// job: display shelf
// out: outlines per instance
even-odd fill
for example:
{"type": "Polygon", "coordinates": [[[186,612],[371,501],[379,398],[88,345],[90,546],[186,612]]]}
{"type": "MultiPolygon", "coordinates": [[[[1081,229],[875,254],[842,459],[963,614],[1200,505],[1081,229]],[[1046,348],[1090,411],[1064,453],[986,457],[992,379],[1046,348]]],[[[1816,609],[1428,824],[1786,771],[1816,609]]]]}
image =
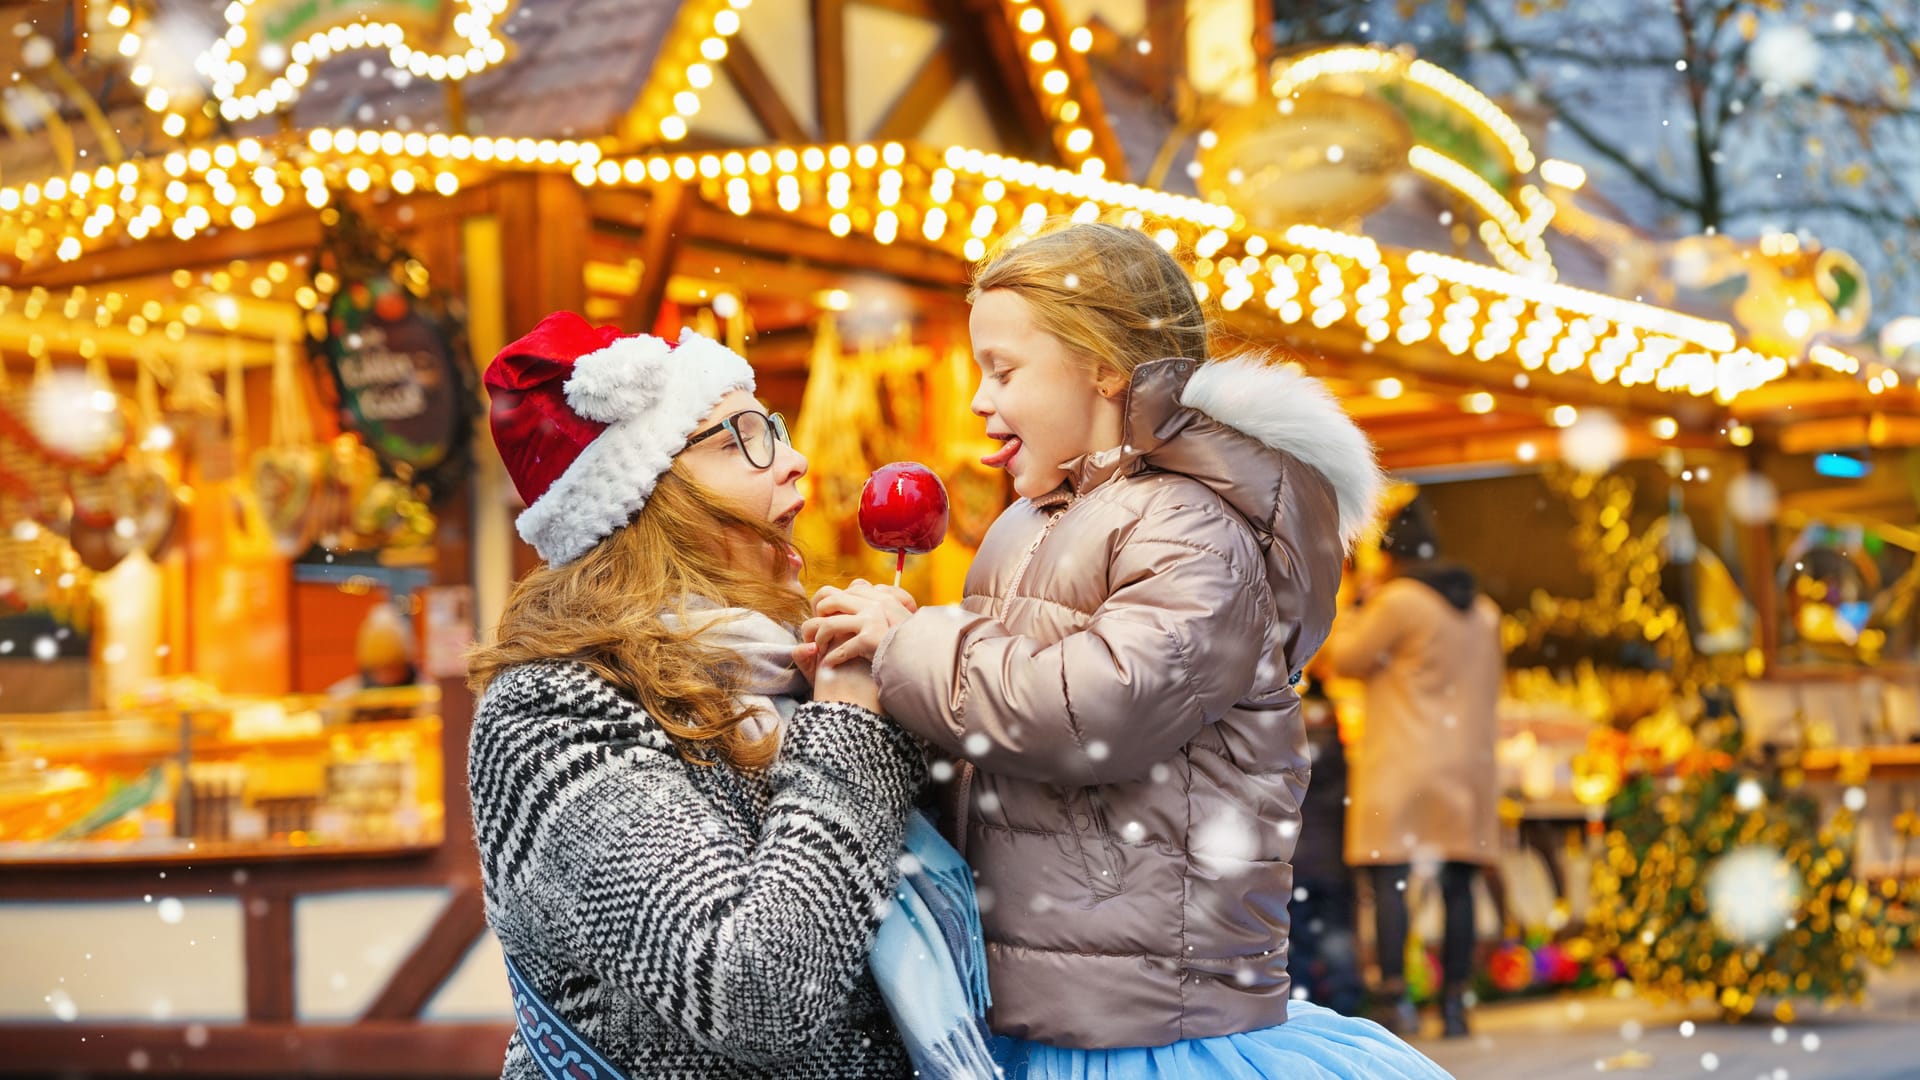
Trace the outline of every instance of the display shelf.
{"type": "Polygon", "coordinates": [[[64,866],[88,863],[186,863],[318,858],[405,856],[435,849],[445,832],[438,687],[414,686],[328,695],[199,699],[189,702],[150,702],[101,711],[0,716],[0,864],[64,866]]]}
{"type": "Polygon", "coordinates": [[[1904,744],[1845,748],[1812,749],[1803,752],[1798,765],[1809,779],[1822,780],[1834,778],[1847,766],[1857,763],[1866,765],[1869,778],[1879,780],[1912,780],[1920,777],[1920,744],[1904,744]]]}

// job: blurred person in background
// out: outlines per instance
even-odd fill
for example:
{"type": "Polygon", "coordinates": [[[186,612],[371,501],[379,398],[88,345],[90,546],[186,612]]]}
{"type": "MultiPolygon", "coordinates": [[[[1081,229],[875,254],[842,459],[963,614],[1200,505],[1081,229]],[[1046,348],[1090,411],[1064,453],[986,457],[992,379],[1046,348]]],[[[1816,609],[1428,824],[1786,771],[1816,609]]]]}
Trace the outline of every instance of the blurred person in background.
{"type": "Polygon", "coordinates": [[[1295,890],[1288,906],[1294,935],[1288,967],[1313,1002],[1353,1016],[1361,1008],[1365,987],[1360,973],[1357,946],[1357,896],[1353,875],[1344,858],[1348,794],[1348,764],[1334,705],[1323,687],[1324,665],[1314,665],[1300,693],[1311,762],[1311,780],[1302,801],[1300,833],[1293,860],[1295,890]]]}
{"type": "Polygon", "coordinates": [[[1412,1035],[1420,1020],[1406,989],[1405,956],[1409,921],[1407,896],[1416,867],[1435,870],[1445,907],[1441,1002],[1444,1033],[1451,1038],[1468,1034],[1465,994],[1472,972],[1475,926],[1472,884],[1477,871],[1494,863],[1498,853],[1497,708],[1504,672],[1499,610],[1466,567],[1441,560],[1431,508],[1418,496],[1397,514],[1380,540],[1384,571],[1358,586],[1355,605],[1335,621],[1324,655],[1338,675],[1366,680],[1364,725],[1351,753],[1346,849],[1348,865],[1368,868],[1374,901],[1380,997],[1390,1003],[1389,1026],[1412,1035]]]}
{"type": "MultiPolygon", "coordinates": [[[[336,698],[352,698],[364,691],[415,686],[420,680],[412,625],[392,602],[382,601],[375,604],[361,622],[356,635],[355,653],[356,673],[333,683],[327,691],[336,698]]],[[[353,703],[351,719],[357,721],[404,719],[414,714],[412,703],[366,701],[353,703]]]]}

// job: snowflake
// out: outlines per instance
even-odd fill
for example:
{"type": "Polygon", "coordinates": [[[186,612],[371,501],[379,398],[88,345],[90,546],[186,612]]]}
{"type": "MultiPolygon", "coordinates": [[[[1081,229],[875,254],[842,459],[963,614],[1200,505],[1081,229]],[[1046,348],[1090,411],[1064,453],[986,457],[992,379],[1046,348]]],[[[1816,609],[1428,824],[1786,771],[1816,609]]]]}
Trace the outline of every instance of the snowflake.
{"type": "Polygon", "coordinates": [[[1258,856],[1259,844],[1253,830],[1244,823],[1231,817],[1220,817],[1204,822],[1195,828],[1192,843],[1192,854],[1202,857],[1248,861],[1258,856]]]}
{"type": "Polygon", "coordinates": [[[1559,432],[1560,451],[1564,460],[1583,472],[1602,473],[1614,467],[1624,457],[1627,447],[1626,433],[1614,418],[1600,410],[1585,410],[1574,423],[1559,432]]]}
{"type": "Polygon", "coordinates": [[[1763,88],[1770,94],[1788,93],[1804,88],[1812,82],[1819,69],[1821,58],[1820,46],[1809,31],[1802,25],[1787,23],[1769,26],[1756,35],[1749,53],[1750,67],[1763,79],[1763,88]]]}
{"type": "Polygon", "coordinates": [[[1780,934],[1785,920],[1798,903],[1799,893],[1789,865],[1776,852],[1762,847],[1752,846],[1736,850],[1716,862],[1709,871],[1706,886],[1710,913],[1717,928],[1728,937],[1752,945],[1764,944],[1780,934]]]}

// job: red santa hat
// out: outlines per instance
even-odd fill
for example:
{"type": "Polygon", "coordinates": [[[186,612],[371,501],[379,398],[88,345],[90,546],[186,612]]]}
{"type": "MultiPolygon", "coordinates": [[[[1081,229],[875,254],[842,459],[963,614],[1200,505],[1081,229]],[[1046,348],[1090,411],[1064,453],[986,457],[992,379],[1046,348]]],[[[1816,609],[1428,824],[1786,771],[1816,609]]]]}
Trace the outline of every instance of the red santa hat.
{"type": "Polygon", "coordinates": [[[754,375],[746,360],[721,344],[684,329],[677,346],[645,334],[624,335],[614,327],[595,327],[571,312],[557,312],[501,352],[485,371],[493,439],[527,509],[517,517],[518,532],[552,568],[565,565],[629,522],[644,505],[660,477],[721,398],[734,389],[755,390],[754,375]]]}

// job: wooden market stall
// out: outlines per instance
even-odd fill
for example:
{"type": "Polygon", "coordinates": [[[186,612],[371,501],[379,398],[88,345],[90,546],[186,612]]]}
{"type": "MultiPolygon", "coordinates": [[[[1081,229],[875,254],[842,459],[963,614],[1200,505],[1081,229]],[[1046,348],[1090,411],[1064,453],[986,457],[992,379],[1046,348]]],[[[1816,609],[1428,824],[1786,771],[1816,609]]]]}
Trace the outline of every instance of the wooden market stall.
{"type": "MultiPolygon", "coordinates": [[[[54,741],[80,770],[117,753],[153,774],[144,803],[121,782],[120,835],[59,802],[64,839],[0,832],[0,948],[31,959],[0,995],[1,1071],[486,1075],[496,1072],[509,1019],[497,950],[484,932],[462,777],[469,701],[458,649],[495,619],[532,552],[513,536],[517,505],[481,429],[467,471],[436,471],[399,421],[479,403],[466,380],[509,339],[556,309],[671,335],[683,324],[743,347],[814,462],[803,538],[823,579],[879,566],[844,524],[870,467],[899,457],[924,460],[944,476],[957,503],[952,541],[910,571],[909,586],[934,600],[957,597],[970,550],[1009,495],[980,454],[965,333],[967,268],[991,243],[1056,216],[1116,218],[1153,232],[1191,265],[1232,346],[1290,346],[1325,377],[1378,443],[1384,465],[1446,485],[1450,522],[1533,507],[1518,536],[1589,535],[1607,567],[1565,553],[1516,565],[1511,533],[1461,530],[1462,556],[1494,566],[1517,648],[1588,626],[1649,640],[1686,629],[1667,609],[1628,610],[1628,585],[1660,571],[1661,544],[1646,539],[1664,503],[1693,507],[1723,558],[1741,569],[1754,630],[1730,654],[1754,675],[1769,671],[1779,655],[1778,555],[1791,514],[1826,512],[1779,480],[1779,520],[1734,521],[1707,509],[1748,473],[1785,476],[1808,452],[1912,442],[1913,391],[1876,373],[1871,391],[1835,357],[1705,309],[1619,299],[1603,230],[1580,209],[1578,169],[1540,159],[1529,126],[1443,70],[1372,48],[1267,57],[1255,44],[1263,7],[1163,1],[1104,6],[1098,15],[1057,0],[473,0],[439,5],[360,3],[345,14],[274,0],[209,4],[195,37],[145,4],[73,0],[28,13],[10,47],[49,100],[45,128],[0,141],[0,355],[13,403],[65,378],[127,416],[118,456],[52,455],[0,430],[7,471],[79,504],[91,480],[124,457],[165,476],[183,521],[173,542],[143,550],[152,568],[144,623],[87,567],[65,502],[1,490],[7,563],[72,581],[0,595],[6,619],[41,619],[51,662],[0,653],[0,778],[30,814],[53,816],[54,741]],[[286,773],[390,776],[393,762],[411,766],[400,831],[349,843],[271,820],[273,785],[217,795],[247,824],[220,842],[145,821],[268,750],[286,773]],[[428,677],[406,705],[417,716],[355,723],[328,715],[341,662],[368,605],[399,598],[428,677]],[[289,485],[389,480],[385,539],[295,513],[290,553],[239,541],[270,536],[289,485]],[[1538,472],[1595,445],[1653,496],[1546,488],[1538,472]],[[61,669],[71,683],[55,705],[13,715],[25,685],[61,669]],[[208,60],[212,85],[161,62],[183,39],[208,60]],[[1198,92],[1221,104],[1203,126],[1172,114],[1165,103],[1198,92]],[[290,465],[316,446],[335,447],[362,472],[290,465]],[[159,662],[137,672],[120,663],[142,641],[159,662]],[[234,524],[232,506],[260,508],[261,530],[234,524]],[[1805,409],[1831,414],[1814,444],[1805,409]]],[[[1539,659],[1514,687],[1521,708],[1583,723],[1614,720],[1596,683],[1539,659]]],[[[1541,801],[1562,797],[1569,776],[1539,775],[1541,801]]]]}

